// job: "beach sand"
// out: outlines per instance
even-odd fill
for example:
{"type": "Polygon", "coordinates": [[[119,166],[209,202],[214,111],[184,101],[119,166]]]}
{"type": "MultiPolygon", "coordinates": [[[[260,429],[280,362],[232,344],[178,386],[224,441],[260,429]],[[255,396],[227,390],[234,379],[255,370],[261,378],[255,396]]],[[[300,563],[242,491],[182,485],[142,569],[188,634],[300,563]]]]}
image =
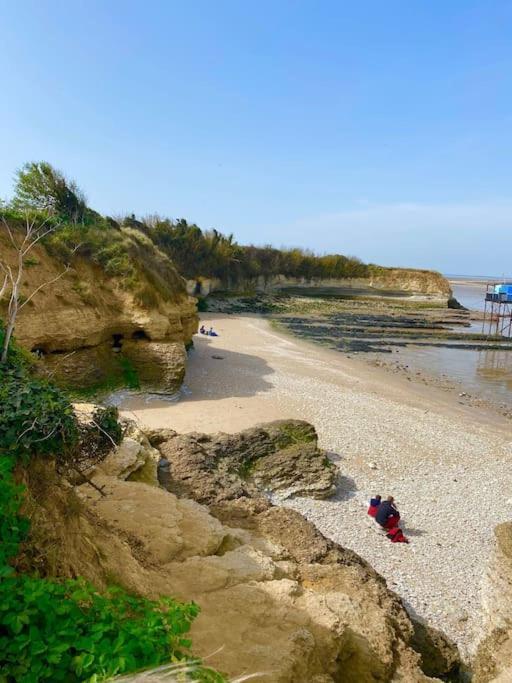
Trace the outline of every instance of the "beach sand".
{"type": "Polygon", "coordinates": [[[302,512],[327,536],[362,555],[387,579],[389,587],[401,595],[411,613],[428,620],[455,639],[466,655],[478,631],[480,586],[490,551],[494,525],[512,517],[512,431],[509,421],[489,410],[459,404],[457,393],[413,382],[364,362],[274,331],[266,319],[256,317],[203,314],[202,320],[208,328],[212,324],[220,336],[216,338],[195,336],[184,387],[179,402],[129,397],[120,405],[122,413],[148,427],[171,428],[177,431],[235,432],[261,422],[284,418],[300,418],[314,423],[321,443],[340,470],[340,487],[332,500],[293,499],[284,503],[302,512]],[[395,496],[410,545],[391,544],[365,513],[368,498],[374,493],[395,496]]]}

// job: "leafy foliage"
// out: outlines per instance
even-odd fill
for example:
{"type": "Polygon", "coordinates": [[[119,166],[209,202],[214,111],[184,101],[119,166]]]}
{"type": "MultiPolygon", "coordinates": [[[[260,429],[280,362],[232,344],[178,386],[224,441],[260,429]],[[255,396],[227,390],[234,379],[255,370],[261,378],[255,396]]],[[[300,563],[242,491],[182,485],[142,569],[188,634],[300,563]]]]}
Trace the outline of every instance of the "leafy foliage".
{"type": "Polygon", "coordinates": [[[151,216],[143,221],[136,221],[133,216],[123,221],[148,235],[173,261],[184,276],[191,278],[201,276],[215,277],[221,279],[227,285],[259,276],[268,277],[280,274],[292,277],[318,278],[334,278],[367,277],[369,268],[357,258],[340,255],[332,255],[318,256],[311,252],[299,249],[278,249],[271,247],[241,246],[235,242],[232,235],[224,235],[217,230],[203,231],[195,224],[188,224],[184,218],[174,221],[151,216]]]}
{"type": "Polygon", "coordinates": [[[19,545],[24,539],[28,530],[28,521],[18,514],[23,501],[23,487],[15,483],[12,473],[14,462],[10,456],[0,455],[0,587],[6,576],[13,572],[8,563],[18,552],[19,545]]]}
{"type": "Polygon", "coordinates": [[[123,434],[123,430],[119,422],[119,412],[116,406],[110,406],[106,407],[98,407],[94,412],[92,417],[93,423],[100,432],[100,435],[104,438],[112,441],[116,444],[120,444],[123,434]]]}
{"type": "Polygon", "coordinates": [[[43,161],[27,163],[17,172],[17,179],[13,204],[17,208],[38,210],[74,222],[83,222],[88,212],[85,197],[74,181],[67,180],[62,173],[53,168],[49,163],[43,161]]]}
{"type": "Polygon", "coordinates": [[[170,658],[181,659],[191,643],[184,636],[200,610],[193,604],[180,604],[169,598],[152,601],[130,595],[120,588],[111,588],[104,594],[98,593],[93,587],[82,580],[53,581],[23,576],[19,577],[11,576],[0,582],[0,662],[3,679],[27,683],[45,681],[101,681],[118,674],[161,664],[170,658]]]}
{"type": "Polygon", "coordinates": [[[72,407],[66,395],[47,381],[31,377],[28,364],[23,354],[15,344],[10,343],[6,363],[0,366],[0,454],[18,457],[26,457],[39,454],[44,455],[54,455],[70,449],[77,443],[78,435],[76,420],[72,407]]]}

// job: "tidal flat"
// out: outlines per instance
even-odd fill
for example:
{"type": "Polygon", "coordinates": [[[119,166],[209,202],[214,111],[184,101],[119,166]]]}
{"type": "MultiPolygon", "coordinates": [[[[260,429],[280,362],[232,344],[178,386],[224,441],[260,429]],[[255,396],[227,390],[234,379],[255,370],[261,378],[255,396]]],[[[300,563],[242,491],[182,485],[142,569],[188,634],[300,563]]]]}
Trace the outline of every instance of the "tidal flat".
{"type": "Polygon", "coordinates": [[[411,381],[434,384],[447,390],[458,391],[460,401],[474,405],[490,404],[503,415],[512,417],[512,340],[482,333],[482,311],[448,308],[446,303],[433,298],[397,295],[380,296],[360,294],[327,295],[316,290],[311,292],[287,292],[241,296],[217,296],[208,300],[209,311],[231,314],[258,314],[269,318],[273,327],[277,330],[337,351],[349,357],[359,356],[372,365],[387,368],[390,372],[403,374],[411,381]]]}

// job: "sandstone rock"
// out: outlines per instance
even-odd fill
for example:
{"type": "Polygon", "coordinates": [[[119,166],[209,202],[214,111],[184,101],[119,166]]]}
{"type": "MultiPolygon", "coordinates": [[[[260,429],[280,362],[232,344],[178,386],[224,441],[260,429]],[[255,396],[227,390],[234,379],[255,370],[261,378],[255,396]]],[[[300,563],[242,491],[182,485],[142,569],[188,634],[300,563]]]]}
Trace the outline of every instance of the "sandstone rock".
{"type": "MultiPolygon", "coordinates": [[[[51,372],[53,377],[64,385],[90,387],[123,382],[129,364],[138,375],[142,386],[168,392],[175,391],[181,384],[185,368],[185,348],[197,330],[196,300],[188,295],[185,283],[168,259],[155,251],[155,258],[165,277],[165,297],[158,289],[137,258],[132,259],[137,273],[139,295],[86,258],[74,257],[72,269],[50,287],[43,288],[26,308],[20,311],[17,322],[17,341],[26,348],[39,350],[40,356],[35,365],[37,371],[44,375],[51,372]]],[[[32,253],[38,264],[27,271],[23,287],[32,292],[41,284],[55,279],[63,269],[63,264],[38,245],[32,253]]],[[[0,235],[0,250],[8,260],[16,257],[4,235],[0,235]]],[[[131,235],[126,232],[125,239],[129,249],[131,235]]]]}
{"type": "Polygon", "coordinates": [[[236,506],[241,511],[247,499],[259,501],[259,509],[267,509],[269,505],[262,491],[283,491],[288,495],[302,494],[317,497],[327,497],[334,493],[337,474],[336,469],[317,446],[317,435],[312,425],[297,420],[271,422],[236,434],[223,434],[209,435],[193,433],[182,435],[168,433],[160,435],[152,434],[152,440],[161,452],[171,463],[173,492],[191,497],[198,502],[222,507],[232,501],[237,501],[236,506]]]}
{"type": "Polygon", "coordinates": [[[326,457],[319,457],[319,453],[316,443],[307,443],[303,444],[295,444],[257,460],[250,474],[257,487],[269,491],[277,491],[288,496],[297,495],[324,498],[334,494],[336,487],[336,478],[334,466],[326,457]]]}
{"type": "Polygon", "coordinates": [[[419,668],[419,656],[408,644],[413,630],[406,613],[397,597],[387,590],[384,581],[352,553],[346,552],[324,539],[315,528],[292,511],[276,508],[261,514],[262,522],[257,533],[225,527],[202,506],[164,491],[141,484],[104,477],[96,480],[108,494],[104,497],[85,485],[80,488],[83,501],[120,538],[128,539],[137,556],[144,579],[143,593],[151,597],[169,593],[182,600],[194,599],[201,606],[201,614],[194,623],[191,634],[196,653],[209,656],[208,663],[231,676],[261,672],[263,682],[304,683],[327,681],[367,682],[401,680],[413,683],[428,680],[419,668]],[[294,548],[300,537],[302,546],[294,548]],[[286,536],[286,525],[292,532],[286,536]]]}
{"type": "Polygon", "coordinates": [[[92,475],[96,472],[105,475],[142,482],[158,487],[157,470],[157,465],[160,455],[158,451],[150,445],[148,438],[133,422],[128,421],[123,439],[117,448],[113,449],[110,454],[86,474],[92,475]]]}
{"type": "Polygon", "coordinates": [[[422,657],[421,667],[424,673],[430,676],[452,679],[458,674],[460,666],[460,656],[456,645],[446,636],[438,630],[424,623],[417,620],[413,620],[414,632],[413,638],[410,642],[416,651],[421,653],[422,657]]]}
{"type": "Polygon", "coordinates": [[[473,663],[474,675],[473,679],[474,683],[487,683],[495,680],[502,680],[504,673],[512,668],[512,614],[511,610],[512,600],[512,522],[507,522],[497,526],[494,531],[495,537],[495,546],[489,562],[487,573],[482,586],[482,623],[481,640],[473,663]]]}
{"type": "Polygon", "coordinates": [[[104,487],[105,497],[86,485],[80,486],[80,493],[86,502],[94,500],[94,512],[125,537],[136,538],[144,554],[145,562],[151,565],[157,565],[189,557],[214,554],[220,546],[225,535],[220,522],[208,514],[207,510],[190,500],[180,500],[173,496],[167,496],[165,491],[137,482],[124,482],[118,479],[97,475],[93,481],[100,487],[104,487]]]}
{"type": "Polygon", "coordinates": [[[120,445],[110,453],[96,468],[100,470],[106,475],[127,479],[130,474],[144,465],[145,460],[142,454],[142,445],[137,441],[131,438],[124,438],[120,445]]]}

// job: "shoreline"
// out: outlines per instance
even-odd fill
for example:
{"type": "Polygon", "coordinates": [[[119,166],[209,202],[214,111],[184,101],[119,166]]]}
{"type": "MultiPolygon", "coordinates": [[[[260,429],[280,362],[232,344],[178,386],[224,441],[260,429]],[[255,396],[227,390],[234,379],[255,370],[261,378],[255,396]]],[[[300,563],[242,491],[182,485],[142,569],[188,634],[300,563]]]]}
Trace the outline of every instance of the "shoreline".
{"type": "Polygon", "coordinates": [[[261,422],[284,418],[302,418],[316,425],[320,443],[340,470],[340,485],[333,499],[322,501],[300,498],[285,502],[315,523],[322,533],[365,558],[403,599],[411,611],[454,638],[466,657],[479,627],[479,590],[491,547],[493,527],[510,517],[512,503],[509,499],[512,480],[509,463],[512,456],[511,429],[505,418],[488,408],[463,405],[456,393],[407,379],[386,369],[370,366],[365,359],[354,358],[271,329],[269,320],[255,316],[204,314],[200,318],[219,332],[219,338],[195,336],[195,348],[190,354],[184,390],[178,402],[130,397],[120,405],[121,412],[148,427],[167,427],[177,431],[236,432],[261,422]],[[366,502],[371,494],[379,493],[396,497],[411,544],[399,547],[378,534],[366,514],[366,502]]]}

